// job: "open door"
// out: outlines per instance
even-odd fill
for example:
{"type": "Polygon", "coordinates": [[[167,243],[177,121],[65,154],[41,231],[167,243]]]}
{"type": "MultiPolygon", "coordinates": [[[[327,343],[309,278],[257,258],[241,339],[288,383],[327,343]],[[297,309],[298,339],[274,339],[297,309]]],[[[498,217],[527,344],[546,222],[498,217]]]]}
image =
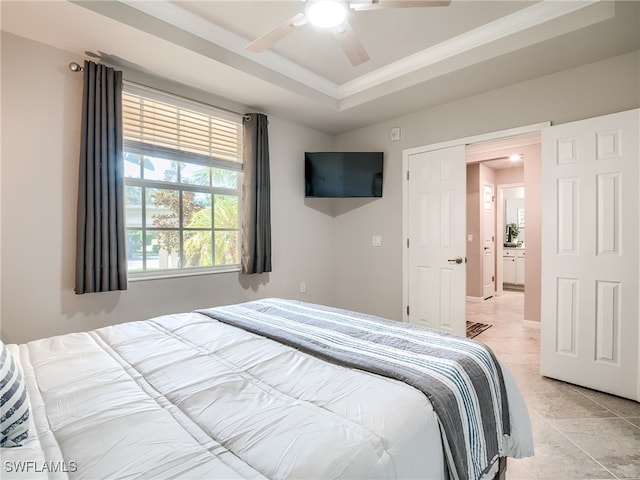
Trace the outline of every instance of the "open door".
{"type": "Polygon", "coordinates": [[[640,197],[638,185],[640,156],[639,148],[640,110],[636,110],[545,128],[542,137],[543,224],[542,239],[542,292],[541,373],[546,376],[640,401],[639,368],[639,216],[640,197]]]}
{"type": "Polygon", "coordinates": [[[408,301],[407,314],[409,322],[465,336],[466,332],[465,310],[466,274],[465,256],[466,250],[466,166],[465,145],[411,154],[408,160],[408,237],[406,247],[408,251],[408,301]]]}
{"type": "Polygon", "coordinates": [[[483,228],[483,268],[482,272],[483,284],[483,299],[487,299],[491,297],[495,294],[495,215],[494,208],[495,204],[494,185],[485,183],[483,193],[483,228]]]}

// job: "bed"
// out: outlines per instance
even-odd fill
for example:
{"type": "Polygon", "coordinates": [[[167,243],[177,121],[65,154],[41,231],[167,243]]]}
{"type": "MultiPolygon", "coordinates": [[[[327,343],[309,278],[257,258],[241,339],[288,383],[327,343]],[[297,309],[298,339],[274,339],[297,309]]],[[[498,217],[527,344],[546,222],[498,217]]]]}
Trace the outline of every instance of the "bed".
{"type": "Polygon", "coordinates": [[[504,457],[522,457],[534,454],[527,408],[508,370],[481,343],[401,323],[339,309],[283,299],[268,299],[159,317],[5,347],[21,370],[29,402],[29,435],[19,446],[1,449],[3,478],[145,478],[262,479],[493,478],[504,474],[504,457]],[[466,389],[474,380],[466,377],[475,368],[484,372],[495,389],[480,394],[466,389]],[[472,370],[444,374],[443,366],[470,358],[480,352],[472,370]],[[444,397],[424,392],[423,378],[439,379],[434,389],[446,390],[444,397]],[[462,393],[450,394],[454,383],[462,384],[462,393]],[[436,374],[423,369],[436,364],[436,374]],[[481,427],[470,426],[476,419],[481,427]]]}

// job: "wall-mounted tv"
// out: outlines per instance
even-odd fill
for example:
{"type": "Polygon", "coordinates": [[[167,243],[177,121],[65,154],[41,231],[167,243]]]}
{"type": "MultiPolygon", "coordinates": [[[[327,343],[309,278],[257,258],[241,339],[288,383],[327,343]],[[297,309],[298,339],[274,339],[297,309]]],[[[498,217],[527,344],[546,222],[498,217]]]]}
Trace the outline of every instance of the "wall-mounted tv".
{"type": "Polygon", "coordinates": [[[383,169],[383,152],[305,152],[305,197],[335,198],[360,197],[382,197],[383,169]]]}

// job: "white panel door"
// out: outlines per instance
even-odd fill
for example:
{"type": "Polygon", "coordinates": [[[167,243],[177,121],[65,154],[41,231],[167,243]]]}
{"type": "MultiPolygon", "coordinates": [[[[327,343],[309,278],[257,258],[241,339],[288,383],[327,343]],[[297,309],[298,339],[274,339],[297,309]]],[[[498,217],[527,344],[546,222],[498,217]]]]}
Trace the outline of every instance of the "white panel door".
{"type": "Polygon", "coordinates": [[[465,145],[409,155],[408,218],[409,225],[408,254],[408,316],[409,322],[465,336],[466,332],[465,307],[466,277],[465,255],[466,215],[466,168],[465,145]]]}
{"type": "Polygon", "coordinates": [[[493,185],[485,184],[483,192],[483,220],[482,224],[483,234],[483,270],[482,274],[483,282],[483,298],[487,299],[491,297],[495,294],[495,217],[494,208],[495,202],[494,189],[493,185]]]}
{"type": "Polygon", "coordinates": [[[543,129],[542,139],[543,167],[542,300],[541,370],[542,375],[640,401],[639,371],[639,212],[640,109],[543,129]]]}

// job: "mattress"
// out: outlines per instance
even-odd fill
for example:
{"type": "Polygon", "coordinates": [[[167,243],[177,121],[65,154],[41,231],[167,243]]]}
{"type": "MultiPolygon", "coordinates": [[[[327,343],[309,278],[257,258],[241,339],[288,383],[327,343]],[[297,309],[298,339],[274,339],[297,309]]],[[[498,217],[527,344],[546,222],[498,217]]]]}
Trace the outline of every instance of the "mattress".
{"type": "MultiPolygon", "coordinates": [[[[31,416],[30,435],[22,447],[2,449],[2,478],[188,478],[233,479],[406,478],[445,479],[445,464],[438,418],[425,394],[400,381],[323,360],[286,345],[221,322],[197,312],[177,314],[8,346],[22,368],[29,396],[31,416]]],[[[508,370],[503,367],[511,424],[510,443],[502,454],[521,458],[533,453],[530,425],[526,407],[508,370]]]]}

